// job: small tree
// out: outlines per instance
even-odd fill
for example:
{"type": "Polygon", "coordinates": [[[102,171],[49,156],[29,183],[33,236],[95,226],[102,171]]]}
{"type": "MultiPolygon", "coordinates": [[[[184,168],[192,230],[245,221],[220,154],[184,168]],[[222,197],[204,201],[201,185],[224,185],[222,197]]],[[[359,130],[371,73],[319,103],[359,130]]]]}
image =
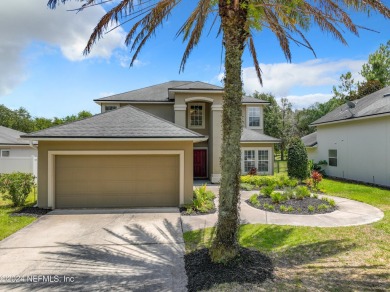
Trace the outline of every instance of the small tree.
{"type": "Polygon", "coordinates": [[[288,166],[288,175],[293,178],[296,178],[302,181],[308,177],[308,158],[306,149],[302,141],[298,138],[293,138],[290,144],[288,151],[287,168],[288,166]]]}
{"type": "Polygon", "coordinates": [[[29,194],[33,188],[35,184],[33,175],[29,173],[14,172],[9,174],[0,174],[0,192],[3,193],[3,198],[4,200],[8,199],[12,201],[14,206],[23,206],[29,194]]]}

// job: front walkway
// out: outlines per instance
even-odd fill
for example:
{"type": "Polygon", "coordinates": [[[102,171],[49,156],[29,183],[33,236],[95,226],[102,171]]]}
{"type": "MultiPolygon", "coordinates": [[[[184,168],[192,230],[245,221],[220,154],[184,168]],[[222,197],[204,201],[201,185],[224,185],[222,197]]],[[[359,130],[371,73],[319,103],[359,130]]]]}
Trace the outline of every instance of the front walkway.
{"type": "MultiPolygon", "coordinates": [[[[241,208],[240,212],[241,224],[267,224],[286,225],[301,226],[324,227],[336,227],[362,225],[372,223],[381,220],[384,215],[382,211],[377,208],[367,204],[343,198],[330,196],[323,196],[334,199],[339,209],[328,214],[304,215],[282,214],[260,210],[250,206],[245,202],[250,196],[259,191],[241,191],[241,208]]],[[[196,230],[208,227],[214,227],[217,221],[217,212],[216,214],[193,216],[181,216],[184,232],[192,230],[196,230]]],[[[213,185],[206,187],[218,195],[219,186],[213,185]]],[[[217,199],[215,204],[219,205],[217,199]]]]}

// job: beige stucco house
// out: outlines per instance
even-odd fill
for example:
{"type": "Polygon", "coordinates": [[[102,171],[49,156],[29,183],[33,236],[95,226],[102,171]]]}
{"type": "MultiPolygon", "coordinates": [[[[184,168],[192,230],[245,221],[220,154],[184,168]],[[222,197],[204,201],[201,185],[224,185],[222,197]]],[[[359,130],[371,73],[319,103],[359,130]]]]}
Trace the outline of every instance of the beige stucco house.
{"type": "Polygon", "coordinates": [[[329,162],[325,169],[327,174],[331,176],[381,185],[386,186],[390,186],[390,87],[386,87],[378,91],[353,102],[343,105],[312,123],[317,129],[317,133],[301,138],[307,147],[309,157],[315,161],[325,160],[329,162]]]}
{"type": "MultiPolygon", "coordinates": [[[[101,114],[84,120],[51,128],[23,136],[24,138],[39,142],[39,160],[38,203],[39,207],[60,208],[85,207],[139,207],[178,206],[192,201],[193,179],[207,179],[214,183],[218,183],[221,176],[219,161],[221,156],[222,102],[223,88],[202,82],[172,81],[94,100],[101,106],[101,114]]],[[[262,174],[273,174],[273,145],[280,140],[263,134],[263,109],[267,102],[249,97],[243,97],[242,103],[244,128],[241,139],[242,157],[242,171],[247,172],[254,167],[262,174]]]]}

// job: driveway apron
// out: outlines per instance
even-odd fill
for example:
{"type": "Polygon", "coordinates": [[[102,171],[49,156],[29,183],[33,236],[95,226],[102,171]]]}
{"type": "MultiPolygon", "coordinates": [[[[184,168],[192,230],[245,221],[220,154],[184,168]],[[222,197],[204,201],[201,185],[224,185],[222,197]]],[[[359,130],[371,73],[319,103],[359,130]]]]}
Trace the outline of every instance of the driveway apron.
{"type": "Polygon", "coordinates": [[[0,242],[0,290],[27,291],[41,290],[56,291],[169,291],[186,291],[187,278],[184,267],[184,245],[180,217],[177,209],[144,210],[138,213],[125,210],[56,210],[42,217],[37,221],[0,242]]]}

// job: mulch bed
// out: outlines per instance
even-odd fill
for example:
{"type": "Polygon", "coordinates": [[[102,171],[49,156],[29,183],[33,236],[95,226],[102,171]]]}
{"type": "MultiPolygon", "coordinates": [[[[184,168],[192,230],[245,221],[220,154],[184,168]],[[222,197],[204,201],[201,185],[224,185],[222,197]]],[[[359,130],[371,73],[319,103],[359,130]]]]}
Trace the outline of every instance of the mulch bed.
{"type": "Polygon", "coordinates": [[[180,207],[179,210],[181,215],[184,216],[192,216],[205,215],[214,214],[217,210],[216,208],[212,209],[207,212],[203,212],[195,211],[193,213],[189,214],[185,211],[187,211],[187,208],[183,207],[180,207]]]}
{"type": "Polygon", "coordinates": [[[12,216],[24,216],[39,217],[46,214],[51,211],[53,210],[49,209],[44,209],[36,207],[25,207],[19,211],[12,213],[12,216]]]}
{"type": "Polygon", "coordinates": [[[263,254],[255,250],[240,247],[239,256],[231,262],[225,265],[211,262],[208,249],[200,249],[185,255],[184,257],[185,263],[185,267],[188,279],[187,291],[199,291],[209,289],[218,284],[230,283],[257,284],[261,283],[268,279],[273,279],[274,266],[270,258],[263,254]]]}
{"type": "Polygon", "coordinates": [[[330,206],[328,202],[315,198],[305,198],[302,200],[292,199],[282,202],[279,204],[274,204],[271,198],[266,197],[262,196],[258,196],[258,200],[261,206],[256,206],[250,203],[249,200],[246,200],[246,203],[255,208],[266,211],[270,212],[286,214],[297,214],[304,215],[323,214],[332,212],[337,210],[337,205],[334,207],[330,206]],[[292,206],[294,209],[294,211],[286,212],[279,209],[279,205],[283,205],[287,207],[292,206]],[[325,204],[329,206],[329,208],[325,210],[317,210],[317,205],[325,204]],[[267,209],[263,207],[264,203],[275,206],[275,210],[267,209]],[[315,211],[309,211],[308,208],[310,205],[315,207],[315,211]]]}

